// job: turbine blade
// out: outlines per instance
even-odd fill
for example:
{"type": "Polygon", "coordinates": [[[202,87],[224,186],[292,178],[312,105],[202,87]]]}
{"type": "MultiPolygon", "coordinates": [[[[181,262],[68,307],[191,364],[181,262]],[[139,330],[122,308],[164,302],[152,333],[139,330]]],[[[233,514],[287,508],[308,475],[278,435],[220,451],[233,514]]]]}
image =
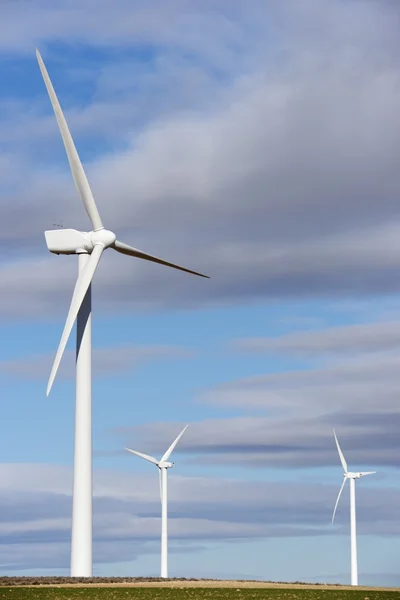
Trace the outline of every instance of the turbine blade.
{"type": "Polygon", "coordinates": [[[341,463],[343,467],[344,472],[346,473],[348,470],[347,464],[342,451],[339,444],[335,431],[334,429],[333,431],[334,435],[341,463]]]}
{"type": "Polygon", "coordinates": [[[340,489],[339,492],[334,509],[332,519],[332,525],[333,525],[336,512],[339,501],[341,495],[345,484],[347,479],[345,476],[344,479],[340,489]]]}
{"type": "Polygon", "coordinates": [[[112,246],[117,252],[127,255],[142,259],[160,264],[169,267],[191,274],[205,278],[209,278],[209,277],[200,273],[190,270],[149,254],[139,250],[120,241],[116,240],[112,246]]]}
{"type": "Polygon", "coordinates": [[[70,307],[62,335],[49,378],[46,394],[48,396],[50,392],[68,340],[80,308],[90,285],[104,249],[103,244],[96,244],[84,269],[77,279],[70,307]]]}
{"type": "Polygon", "coordinates": [[[168,459],[175,447],[186,430],[188,426],[187,424],[185,427],[177,437],[165,453],[160,460],[160,462],[162,462],[168,459]]]}
{"type": "Polygon", "coordinates": [[[127,448],[124,448],[125,450],[134,454],[154,464],[158,465],[158,461],[155,458],[143,453],[127,448]]]}
{"type": "Polygon", "coordinates": [[[74,181],[93,226],[94,230],[102,229],[103,225],[88,182],[67,124],[46,68],[38,50],[35,51],[41,72],[57,121],[64,144],[71,170],[74,181]]]}
{"type": "Polygon", "coordinates": [[[359,473],[363,476],[366,476],[371,474],[375,474],[377,472],[373,471],[375,472],[363,472],[359,473]]]}

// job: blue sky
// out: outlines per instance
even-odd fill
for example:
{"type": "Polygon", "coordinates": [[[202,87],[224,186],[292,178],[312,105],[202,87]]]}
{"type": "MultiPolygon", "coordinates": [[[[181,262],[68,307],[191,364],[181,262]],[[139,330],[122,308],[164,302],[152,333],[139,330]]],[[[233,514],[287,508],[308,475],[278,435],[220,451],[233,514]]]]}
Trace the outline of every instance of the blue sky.
{"type": "Polygon", "coordinates": [[[348,491],[344,495],[334,528],[329,523],[342,475],[331,430],[335,427],[350,466],[379,472],[357,485],[360,584],[397,585],[399,544],[398,415],[400,342],[398,257],[400,253],[399,219],[400,87],[398,21],[400,13],[394,2],[358,0],[252,1],[163,3],[120,0],[95,2],[64,0],[55,6],[39,2],[5,2],[0,57],[0,245],[3,251],[0,267],[0,374],[3,400],[0,427],[0,561],[2,574],[68,574],[74,401],[73,339],[49,399],[45,395],[47,379],[71,297],[77,266],[74,258],[49,255],[42,232],[57,223],[86,231],[90,224],[72,183],[62,143],[35,57],[35,47],[39,47],[71,129],[104,221],[126,243],[212,276],[206,281],[107,251],[94,282],[94,572],[99,575],[157,575],[159,570],[159,503],[156,472],[122,449],[127,445],[149,453],[162,453],[186,422],[190,425],[175,453],[175,469],[170,472],[171,576],[216,577],[348,582],[350,565],[348,491]]]}

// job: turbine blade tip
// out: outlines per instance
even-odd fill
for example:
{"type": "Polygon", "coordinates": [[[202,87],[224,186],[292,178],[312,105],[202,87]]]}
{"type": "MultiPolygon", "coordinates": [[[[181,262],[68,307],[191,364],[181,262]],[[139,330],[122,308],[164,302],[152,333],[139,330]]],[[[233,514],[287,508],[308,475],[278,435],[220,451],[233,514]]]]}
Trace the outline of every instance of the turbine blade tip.
{"type": "Polygon", "coordinates": [[[54,375],[53,377],[53,373],[52,373],[49,378],[46,390],[46,395],[48,396],[50,393],[51,392],[55,377],[54,375]]]}

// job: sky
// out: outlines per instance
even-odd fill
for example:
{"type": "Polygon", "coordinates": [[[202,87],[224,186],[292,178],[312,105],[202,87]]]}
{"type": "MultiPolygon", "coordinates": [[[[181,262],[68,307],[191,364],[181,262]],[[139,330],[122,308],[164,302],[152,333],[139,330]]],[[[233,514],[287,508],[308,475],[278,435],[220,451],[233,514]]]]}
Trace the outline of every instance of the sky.
{"type": "Polygon", "coordinates": [[[125,446],[160,457],[185,424],[190,424],[172,456],[176,466],[169,471],[170,576],[348,583],[350,579],[349,490],[345,488],[333,527],[330,519],[343,476],[331,429],[335,428],[350,469],[378,471],[356,484],[360,584],[399,585],[400,527],[399,437],[400,297],[400,5],[394,0],[152,0],[36,0],[3,0],[0,6],[0,282],[0,372],[1,384],[0,457],[0,575],[69,574],[74,402],[73,335],[49,399],[44,393],[78,271],[75,257],[50,255],[42,232],[60,225],[87,231],[91,226],[73,183],[59,132],[35,57],[36,46],[42,54],[85,167],[103,221],[123,242],[210,276],[208,281],[109,251],[104,254],[93,284],[94,575],[132,576],[159,575],[160,509],[157,472],[151,465],[124,451],[125,446]]]}

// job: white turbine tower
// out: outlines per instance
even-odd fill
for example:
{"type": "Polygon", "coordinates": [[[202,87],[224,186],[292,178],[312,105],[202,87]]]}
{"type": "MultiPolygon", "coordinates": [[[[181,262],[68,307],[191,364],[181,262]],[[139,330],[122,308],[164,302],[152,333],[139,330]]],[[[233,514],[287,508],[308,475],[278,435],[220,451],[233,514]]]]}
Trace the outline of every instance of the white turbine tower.
{"type": "Polygon", "coordinates": [[[83,168],[48,74],[40,54],[36,51],[38,62],[60,130],[75,184],[92,224],[93,231],[83,232],[72,229],[62,229],[46,231],[45,236],[48,249],[55,254],[78,254],[79,273],[75,286],[69,311],[49,379],[46,393],[49,394],[75,321],[77,321],[76,364],[76,396],[73,493],[71,551],[71,576],[91,577],[92,573],[92,433],[91,384],[91,283],[104,249],[111,248],[120,253],[160,264],[203,277],[205,276],[148,254],[117,240],[115,234],[104,227],[83,168]]]}
{"type": "Polygon", "coordinates": [[[345,458],[339,444],[335,431],[334,429],[333,431],[339,456],[344,472],[344,479],[339,492],[334,509],[332,519],[332,524],[333,524],[339,500],[346,482],[348,480],[350,480],[350,518],[351,540],[351,585],[358,586],[358,580],[357,550],[356,535],[356,516],[355,493],[355,480],[367,475],[373,474],[377,472],[349,472],[345,458]]]}
{"type": "Polygon", "coordinates": [[[168,459],[177,444],[184,433],[188,426],[187,424],[159,461],[153,457],[131,449],[127,448],[124,449],[154,464],[158,467],[159,471],[160,496],[161,500],[161,575],[162,578],[168,578],[168,543],[167,520],[167,469],[174,466],[174,462],[168,462],[168,459]]]}

